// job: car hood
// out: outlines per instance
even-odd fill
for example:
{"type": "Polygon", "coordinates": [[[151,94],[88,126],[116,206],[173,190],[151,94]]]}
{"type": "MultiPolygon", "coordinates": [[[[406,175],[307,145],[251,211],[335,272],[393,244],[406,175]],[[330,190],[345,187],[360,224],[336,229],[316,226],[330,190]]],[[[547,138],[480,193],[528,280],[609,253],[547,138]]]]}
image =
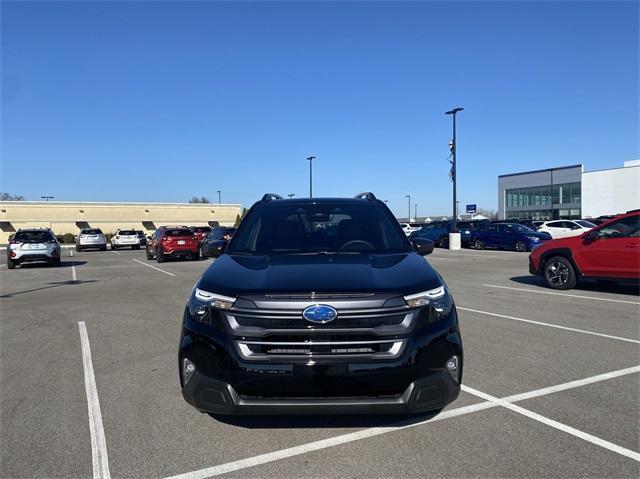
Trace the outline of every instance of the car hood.
{"type": "Polygon", "coordinates": [[[416,253],[376,255],[342,255],[338,254],[302,255],[270,255],[249,256],[223,255],[214,261],[197,283],[197,287],[207,291],[230,296],[249,294],[308,292],[391,292],[407,295],[436,288],[443,284],[442,279],[432,266],[416,253]]]}

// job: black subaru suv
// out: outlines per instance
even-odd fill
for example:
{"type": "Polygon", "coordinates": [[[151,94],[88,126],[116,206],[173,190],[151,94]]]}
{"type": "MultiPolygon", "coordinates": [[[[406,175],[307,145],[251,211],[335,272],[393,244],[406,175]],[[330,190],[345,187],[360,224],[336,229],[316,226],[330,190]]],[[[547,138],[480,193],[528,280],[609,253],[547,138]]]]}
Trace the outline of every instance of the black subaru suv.
{"type": "Polygon", "coordinates": [[[409,413],[438,410],[457,398],[462,375],[463,353],[456,309],[446,284],[434,268],[421,257],[433,251],[433,241],[417,238],[411,244],[386,205],[369,192],[350,198],[283,199],[271,193],[252,206],[230,242],[211,242],[207,253],[216,259],[197,282],[185,307],[179,353],[180,382],[185,400],[199,410],[218,414],[409,413]]]}

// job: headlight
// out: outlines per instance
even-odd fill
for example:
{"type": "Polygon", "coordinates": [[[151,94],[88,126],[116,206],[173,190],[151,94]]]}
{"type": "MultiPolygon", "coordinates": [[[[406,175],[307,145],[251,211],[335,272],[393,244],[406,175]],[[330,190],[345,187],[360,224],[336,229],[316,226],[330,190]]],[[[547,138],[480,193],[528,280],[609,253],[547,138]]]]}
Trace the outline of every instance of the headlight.
{"type": "Polygon", "coordinates": [[[539,238],[534,236],[526,236],[526,238],[532,241],[539,241],[539,238]]]}
{"type": "Polygon", "coordinates": [[[430,300],[442,298],[446,294],[444,286],[439,287],[431,290],[403,297],[408,306],[412,307],[416,307],[423,306],[429,304],[430,300]]]}
{"type": "Polygon", "coordinates": [[[194,292],[194,297],[198,300],[220,309],[228,309],[232,308],[235,302],[235,298],[225,296],[209,292],[196,288],[194,292]]]}
{"type": "Polygon", "coordinates": [[[219,309],[230,309],[235,302],[235,298],[233,298],[205,291],[195,287],[187,305],[188,312],[192,319],[203,324],[213,324],[211,307],[219,309]]]}
{"type": "Polygon", "coordinates": [[[428,311],[428,322],[431,323],[439,321],[448,317],[453,306],[453,302],[451,296],[445,286],[442,286],[431,290],[404,297],[406,304],[411,307],[429,306],[428,311]]]}

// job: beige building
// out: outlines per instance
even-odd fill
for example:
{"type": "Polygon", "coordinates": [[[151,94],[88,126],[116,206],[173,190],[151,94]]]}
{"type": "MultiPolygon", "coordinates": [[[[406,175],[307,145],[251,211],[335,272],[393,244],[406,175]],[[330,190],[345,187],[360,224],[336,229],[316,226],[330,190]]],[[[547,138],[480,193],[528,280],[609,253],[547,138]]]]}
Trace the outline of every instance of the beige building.
{"type": "Polygon", "coordinates": [[[149,235],[161,225],[182,225],[191,226],[210,225],[233,226],[237,215],[241,213],[241,205],[235,204],[148,203],[70,202],[4,201],[0,203],[0,244],[6,244],[10,235],[21,228],[50,227],[57,236],[68,233],[77,234],[80,228],[101,228],[104,233],[112,233],[119,228],[129,228],[143,231],[149,235]]]}

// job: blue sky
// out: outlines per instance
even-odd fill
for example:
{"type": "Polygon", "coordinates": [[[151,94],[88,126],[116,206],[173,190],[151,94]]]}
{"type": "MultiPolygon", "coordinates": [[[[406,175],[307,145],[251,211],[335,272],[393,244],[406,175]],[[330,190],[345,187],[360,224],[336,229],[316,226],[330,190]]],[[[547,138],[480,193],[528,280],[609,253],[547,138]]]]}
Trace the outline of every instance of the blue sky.
{"type": "Polygon", "coordinates": [[[638,2],[518,2],[315,3],[117,2],[2,2],[2,190],[35,199],[50,193],[58,200],[95,201],[185,201],[197,194],[216,200],[221,189],[223,202],[250,204],[264,192],[308,194],[308,154],[314,154],[314,195],[343,196],[372,190],[399,215],[406,215],[408,193],[422,215],[448,214],[451,210],[451,187],[446,160],[452,122],[443,113],[454,105],[466,108],[459,116],[459,200],[497,209],[497,174],[583,162],[587,170],[622,166],[623,161],[640,157],[638,139],[638,2]]]}

